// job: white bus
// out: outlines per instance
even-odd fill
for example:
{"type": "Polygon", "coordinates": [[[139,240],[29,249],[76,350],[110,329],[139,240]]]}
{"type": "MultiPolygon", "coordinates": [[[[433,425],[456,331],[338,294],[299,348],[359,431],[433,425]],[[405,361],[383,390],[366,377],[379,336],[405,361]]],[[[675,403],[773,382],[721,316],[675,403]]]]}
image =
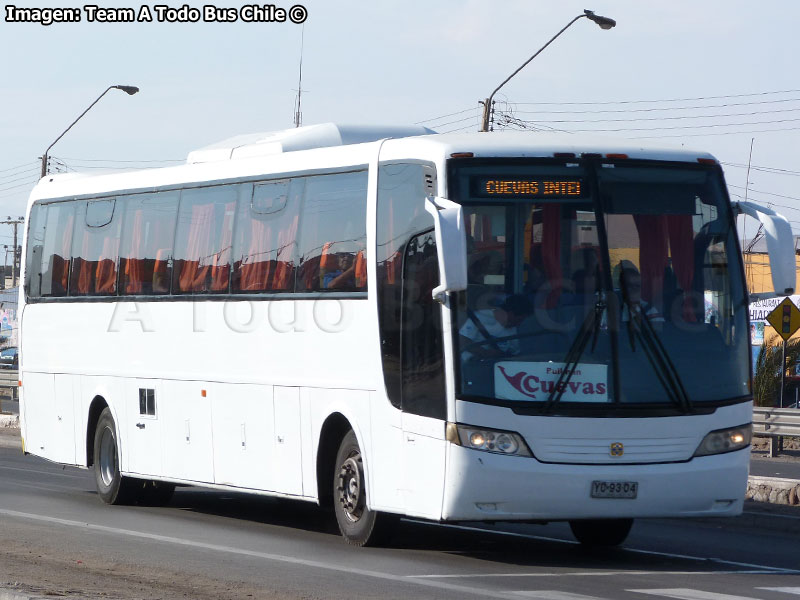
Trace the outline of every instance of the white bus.
{"type": "Polygon", "coordinates": [[[719,164],[709,154],[533,133],[434,134],[421,128],[340,127],[328,124],[235,139],[191,153],[183,166],[98,176],[48,175],[33,190],[28,208],[23,289],[20,294],[22,451],[61,463],[93,468],[99,497],[107,503],[165,504],[178,484],[296,498],[332,507],[346,541],[359,545],[377,543],[400,515],[439,521],[567,521],[584,544],[621,544],[636,517],[729,516],[741,512],[748,471],[752,403],[747,294],[735,227],[735,209],[755,214],[767,225],[777,291],[789,294],[794,286],[794,251],[786,219],[748,205],[731,207],[719,164]]]}

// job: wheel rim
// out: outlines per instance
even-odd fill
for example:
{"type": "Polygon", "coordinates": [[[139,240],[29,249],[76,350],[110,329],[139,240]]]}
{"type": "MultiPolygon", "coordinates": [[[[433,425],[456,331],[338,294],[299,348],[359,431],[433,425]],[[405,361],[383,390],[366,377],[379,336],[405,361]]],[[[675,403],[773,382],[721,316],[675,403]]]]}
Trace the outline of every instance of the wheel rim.
{"type": "Polygon", "coordinates": [[[117,471],[117,461],[116,446],[113,432],[110,428],[106,428],[103,432],[100,443],[99,457],[100,473],[104,485],[111,486],[117,471]]]}
{"type": "Polygon", "coordinates": [[[363,488],[363,470],[361,458],[359,453],[354,453],[344,461],[339,470],[339,484],[337,487],[339,495],[338,501],[342,507],[345,517],[352,522],[357,522],[363,515],[365,504],[365,494],[363,488]]]}

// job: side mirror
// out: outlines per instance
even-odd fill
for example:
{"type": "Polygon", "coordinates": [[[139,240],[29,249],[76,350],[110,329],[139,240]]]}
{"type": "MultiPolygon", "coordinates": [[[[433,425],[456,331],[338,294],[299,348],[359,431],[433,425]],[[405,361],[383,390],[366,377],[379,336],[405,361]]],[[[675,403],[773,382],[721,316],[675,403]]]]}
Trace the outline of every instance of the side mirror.
{"type": "Polygon", "coordinates": [[[766,294],[750,295],[761,297],[790,295],[794,293],[796,280],[796,268],[794,238],[791,227],[787,219],[769,208],[758,205],[751,202],[737,202],[732,204],[735,211],[757,219],[763,225],[769,258],[773,284],[775,290],[774,294],[766,294]]]}
{"type": "Polygon", "coordinates": [[[435,230],[440,276],[440,285],[432,290],[433,299],[444,304],[446,293],[467,290],[467,255],[466,232],[463,209],[461,205],[444,198],[436,197],[427,197],[425,201],[425,208],[434,218],[435,230]]]}

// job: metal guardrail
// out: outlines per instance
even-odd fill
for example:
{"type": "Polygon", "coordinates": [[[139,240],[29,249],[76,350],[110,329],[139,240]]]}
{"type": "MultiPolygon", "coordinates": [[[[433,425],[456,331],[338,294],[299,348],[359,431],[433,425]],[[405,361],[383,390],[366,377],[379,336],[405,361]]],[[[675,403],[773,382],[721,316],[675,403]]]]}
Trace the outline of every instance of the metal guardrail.
{"type": "MultiPolygon", "coordinates": [[[[18,397],[18,382],[19,374],[17,370],[12,370],[0,369],[0,388],[7,388],[10,392],[11,400],[16,400],[18,397]]],[[[3,412],[3,397],[0,397],[0,412],[3,412]]]]}
{"type": "Polygon", "coordinates": [[[800,409],[771,408],[754,407],[753,412],[753,435],[761,437],[769,437],[770,446],[769,451],[771,457],[775,457],[782,449],[783,436],[793,436],[800,437],[800,409]]]}

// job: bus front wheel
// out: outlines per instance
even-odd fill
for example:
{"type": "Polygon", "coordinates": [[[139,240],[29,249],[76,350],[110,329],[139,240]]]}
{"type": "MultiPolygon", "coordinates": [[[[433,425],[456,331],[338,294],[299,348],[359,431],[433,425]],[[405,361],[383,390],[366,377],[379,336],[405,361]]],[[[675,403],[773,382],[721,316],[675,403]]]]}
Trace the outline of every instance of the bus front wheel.
{"type": "Polygon", "coordinates": [[[106,504],[129,504],[133,499],[133,482],[120,474],[119,465],[118,439],[114,420],[109,408],[105,408],[101,414],[96,427],[94,439],[93,464],[97,493],[106,504]]]}
{"type": "Polygon", "coordinates": [[[633,523],[633,519],[598,519],[594,520],[574,520],[569,522],[570,527],[575,538],[582,544],[587,546],[604,547],[609,547],[616,546],[625,541],[631,529],[633,523]]]}
{"type": "Polygon", "coordinates": [[[362,455],[354,432],[350,430],[343,439],[337,455],[333,480],[333,492],[334,510],[340,531],[347,542],[357,546],[368,546],[380,544],[388,539],[395,521],[394,516],[371,510],[368,506],[362,455]]]}

